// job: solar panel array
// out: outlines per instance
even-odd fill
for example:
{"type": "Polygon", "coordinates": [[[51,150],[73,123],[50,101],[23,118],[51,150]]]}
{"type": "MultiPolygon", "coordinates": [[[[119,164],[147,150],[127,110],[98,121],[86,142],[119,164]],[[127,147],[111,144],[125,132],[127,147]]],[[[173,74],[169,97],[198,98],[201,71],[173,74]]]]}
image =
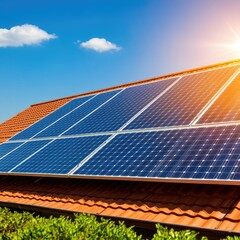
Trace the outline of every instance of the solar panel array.
{"type": "Polygon", "coordinates": [[[240,140],[240,126],[230,126],[228,127],[222,127],[200,128],[160,131],[142,132],[138,133],[120,134],[118,135],[104,147],[84,165],[74,172],[74,174],[99,176],[103,175],[108,176],[123,176],[161,178],[202,179],[230,179],[237,180],[240,175],[240,140]]]}
{"type": "Polygon", "coordinates": [[[11,138],[6,142],[0,145],[0,173],[6,174],[46,176],[123,179],[130,179],[158,181],[184,181],[221,182],[228,184],[240,184],[240,87],[239,65],[232,65],[179,76],[137,85],[74,99],[47,116],[11,138]]]}

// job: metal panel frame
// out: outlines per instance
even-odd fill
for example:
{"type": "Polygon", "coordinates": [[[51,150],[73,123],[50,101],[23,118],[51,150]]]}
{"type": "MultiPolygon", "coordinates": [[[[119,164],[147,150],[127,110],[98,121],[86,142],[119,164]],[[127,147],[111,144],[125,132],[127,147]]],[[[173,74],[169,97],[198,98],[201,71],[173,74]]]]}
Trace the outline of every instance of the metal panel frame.
{"type": "MultiPolygon", "coordinates": [[[[174,130],[192,129],[199,128],[205,128],[216,127],[227,126],[240,125],[240,119],[239,121],[227,122],[211,123],[207,123],[191,125],[180,125],[176,126],[160,127],[151,128],[133,129],[127,130],[129,129],[122,129],[122,127],[118,130],[114,131],[102,132],[91,133],[87,133],[72,135],[68,135],[52,137],[48,137],[32,139],[21,141],[21,142],[25,143],[32,141],[36,141],[49,140],[58,139],[77,138],[83,137],[98,136],[105,135],[124,134],[134,133],[149,132],[165,131],[174,130]]],[[[16,140],[17,141],[12,141],[8,143],[20,142],[16,140]]]]}
{"type": "Polygon", "coordinates": [[[29,173],[17,173],[12,172],[8,173],[1,173],[1,175],[8,176],[21,176],[38,177],[42,177],[61,178],[82,179],[88,179],[105,180],[126,181],[134,181],[155,182],[164,182],[179,183],[204,184],[225,185],[236,185],[240,186],[240,181],[234,180],[224,180],[204,179],[196,179],[176,178],[163,178],[135,177],[115,176],[101,176],[81,175],[74,175],[54,174],[49,174],[33,173],[35,174],[29,173]]]}

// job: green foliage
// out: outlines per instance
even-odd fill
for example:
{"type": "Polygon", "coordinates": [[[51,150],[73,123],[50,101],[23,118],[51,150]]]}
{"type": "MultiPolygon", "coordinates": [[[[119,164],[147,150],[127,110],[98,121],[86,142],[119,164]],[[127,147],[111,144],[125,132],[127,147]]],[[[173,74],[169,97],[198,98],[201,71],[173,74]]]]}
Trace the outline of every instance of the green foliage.
{"type": "Polygon", "coordinates": [[[9,240],[34,239],[58,240],[77,240],[86,239],[113,240],[118,239],[125,240],[132,239],[141,240],[142,236],[137,234],[131,227],[126,227],[123,222],[119,222],[119,224],[115,224],[115,222],[102,218],[99,221],[94,215],[84,214],[76,214],[74,219],[62,216],[58,218],[53,217],[47,218],[36,216],[35,218],[33,214],[26,212],[23,213],[13,212],[6,208],[0,209],[0,239],[9,240]]]}
{"type": "Polygon", "coordinates": [[[240,240],[240,237],[238,236],[232,236],[234,237],[229,236],[223,239],[224,240],[240,240]]]}
{"type": "MultiPolygon", "coordinates": [[[[137,234],[132,227],[126,227],[123,221],[117,224],[114,222],[104,218],[98,219],[94,215],[86,214],[76,214],[73,219],[68,217],[62,216],[58,218],[54,217],[46,218],[32,214],[28,212],[18,213],[20,212],[12,212],[6,208],[0,208],[0,240],[31,240],[84,240],[135,240],[143,240],[142,236],[137,234]]],[[[198,232],[188,230],[180,231],[176,231],[173,229],[169,229],[158,224],[156,224],[157,231],[151,240],[194,240],[196,239],[207,240],[207,237],[197,238],[198,232]]],[[[240,240],[240,238],[235,236],[236,237],[228,237],[223,240],[240,240]]]]}
{"type": "MultiPolygon", "coordinates": [[[[157,232],[154,234],[153,239],[154,240],[196,240],[197,238],[198,233],[194,231],[187,230],[179,231],[175,231],[174,229],[170,229],[170,230],[166,227],[161,226],[163,225],[157,224],[156,223],[157,232]]],[[[206,237],[202,237],[201,240],[207,240],[207,238],[206,237]]]]}

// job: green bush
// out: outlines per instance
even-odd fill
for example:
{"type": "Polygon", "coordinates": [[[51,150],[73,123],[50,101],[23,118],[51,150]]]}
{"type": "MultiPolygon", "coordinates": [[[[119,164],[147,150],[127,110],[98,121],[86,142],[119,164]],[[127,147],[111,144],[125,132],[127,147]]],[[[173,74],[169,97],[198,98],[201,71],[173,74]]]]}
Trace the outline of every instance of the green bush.
{"type": "Polygon", "coordinates": [[[232,236],[229,236],[223,239],[224,240],[240,240],[240,237],[236,236],[230,237],[232,236]]]}
{"type": "MultiPolygon", "coordinates": [[[[157,231],[154,235],[152,240],[195,240],[198,234],[197,232],[188,230],[178,231],[173,230],[175,229],[170,229],[170,230],[166,227],[161,226],[163,225],[157,224],[156,225],[157,231]]],[[[201,240],[207,240],[207,238],[206,237],[202,237],[201,240]]]]}
{"type": "MultiPolygon", "coordinates": [[[[12,212],[6,208],[0,208],[0,239],[9,240],[43,240],[86,240],[127,240],[139,240],[143,239],[142,235],[137,234],[132,227],[126,227],[123,222],[116,223],[112,221],[102,218],[99,221],[94,215],[86,214],[75,214],[74,219],[62,216],[58,218],[54,217],[47,218],[35,215],[28,212],[18,213],[20,212],[12,212]]],[[[194,240],[196,239],[207,240],[207,237],[197,238],[198,232],[188,230],[180,231],[176,231],[173,229],[169,229],[158,224],[156,224],[157,231],[151,240],[194,240]]],[[[239,237],[228,237],[224,240],[239,240],[239,237]]]]}
{"type": "Polygon", "coordinates": [[[22,213],[14,212],[10,212],[10,210],[6,208],[2,209],[0,207],[0,239],[18,240],[23,239],[37,239],[56,240],[60,239],[64,240],[95,239],[103,239],[101,240],[110,239],[132,239],[141,240],[142,236],[137,234],[131,227],[126,227],[123,222],[119,222],[119,224],[115,224],[115,222],[102,218],[99,221],[94,215],[84,214],[76,214],[74,219],[67,217],[62,216],[58,218],[53,217],[47,218],[42,217],[38,216],[34,217],[34,215],[30,213],[26,212],[22,213]]]}

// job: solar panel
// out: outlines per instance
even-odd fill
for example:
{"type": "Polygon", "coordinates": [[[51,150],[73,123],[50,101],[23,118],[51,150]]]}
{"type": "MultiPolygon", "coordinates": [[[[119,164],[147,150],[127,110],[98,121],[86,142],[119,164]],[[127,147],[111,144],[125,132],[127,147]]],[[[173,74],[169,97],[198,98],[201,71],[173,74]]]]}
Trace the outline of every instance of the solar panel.
{"type": "Polygon", "coordinates": [[[212,105],[208,110],[200,119],[197,123],[199,124],[202,123],[226,122],[233,121],[239,121],[240,119],[240,75],[238,75],[234,80],[228,87],[221,95],[212,105]]]}
{"type": "Polygon", "coordinates": [[[97,95],[75,99],[41,120],[34,124],[5,143],[0,145],[0,170],[3,174],[54,176],[64,176],[82,178],[108,178],[112,179],[164,181],[195,181],[211,183],[240,184],[240,86],[239,65],[235,65],[186,75],[124,88],[118,90],[101,93],[97,95]]]}
{"type": "Polygon", "coordinates": [[[58,121],[54,124],[49,127],[35,136],[34,138],[45,137],[57,136],[59,135],[75,124],[83,119],[85,119],[88,114],[90,114],[107,101],[109,100],[117,94],[119,93],[119,90],[115,91],[113,91],[100,94],[96,96],[92,99],[80,107],[76,109],[69,114],[58,121]]]}
{"type": "Polygon", "coordinates": [[[5,155],[7,154],[22,144],[21,142],[16,142],[18,143],[4,143],[0,145],[0,159],[5,155]]]}
{"type": "MultiPolygon", "coordinates": [[[[75,138],[57,139],[52,142],[47,146],[36,154],[31,157],[25,162],[12,171],[14,172],[40,173],[48,174],[49,173],[62,174],[66,174],[74,167],[79,163],[90,153],[106,140],[110,136],[106,135],[99,136],[85,137],[75,138]]],[[[1,167],[1,160],[0,162],[0,169],[1,167]]]]}
{"type": "Polygon", "coordinates": [[[231,76],[236,71],[238,67],[235,66],[230,68],[220,69],[195,74],[183,77],[177,86],[171,89],[167,94],[160,98],[130,124],[125,129],[151,128],[156,127],[165,126],[188,125],[198,113],[231,76]]]}
{"type": "Polygon", "coordinates": [[[7,172],[11,170],[11,169],[15,167],[24,160],[28,157],[40,150],[40,149],[48,143],[51,142],[48,140],[45,140],[41,141],[33,141],[27,142],[17,149],[4,157],[0,160],[0,172],[7,172]]]}
{"type": "Polygon", "coordinates": [[[122,126],[132,117],[137,113],[151,101],[165,90],[175,82],[176,78],[168,79],[164,81],[155,82],[138,86],[132,87],[126,89],[113,99],[97,111],[67,131],[62,135],[70,135],[86,133],[98,132],[113,131],[118,130],[122,126]]]}
{"type": "Polygon", "coordinates": [[[85,102],[92,98],[94,96],[89,96],[85,97],[79,98],[73,100],[61,107],[55,111],[29,127],[11,138],[10,140],[28,139],[32,137],[39,132],[54,122],[58,120],[66,114],[70,113],[69,112],[83,104],[85,102]]]}
{"type": "Polygon", "coordinates": [[[240,159],[240,125],[235,126],[229,126],[182,129],[176,130],[159,131],[119,134],[111,141],[100,150],[88,161],[73,174],[92,176],[139,177],[153,178],[192,179],[210,179],[215,180],[228,179],[233,180],[238,179],[239,175],[240,159]]]}

